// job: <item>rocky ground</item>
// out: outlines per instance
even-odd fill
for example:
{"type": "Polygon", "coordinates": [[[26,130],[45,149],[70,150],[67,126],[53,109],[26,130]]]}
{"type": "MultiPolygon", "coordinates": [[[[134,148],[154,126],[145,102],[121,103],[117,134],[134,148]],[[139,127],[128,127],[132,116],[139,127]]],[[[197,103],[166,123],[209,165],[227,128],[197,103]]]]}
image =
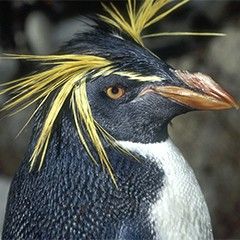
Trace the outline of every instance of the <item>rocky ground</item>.
{"type": "MultiPolygon", "coordinates": [[[[240,120],[240,112],[235,110],[217,112],[200,112],[192,113],[176,118],[169,128],[171,136],[189,161],[195,172],[206,197],[212,218],[216,239],[240,239],[240,130],[239,126],[240,120]]],[[[210,75],[227,90],[238,99],[240,99],[240,71],[239,67],[240,57],[240,1],[191,1],[193,2],[170,17],[155,29],[161,31],[175,31],[202,30],[219,31],[227,34],[226,37],[209,38],[177,37],[152,39],[147,41],[147,45],[156,53],[177,69],[187,69],[195,72],[199,71],[210,75]]],[[[30,1],[23,6],[17,1],[13,1],[15,5],[8,6],[10,2],[1,3],[0,9],[0,51],[5,52],[29,53],[44,54],[55,51],[59,45],[82,27],[77,19],[81,18],[79,14],[93,12],[98,6],[92,2],[89,6],[84,1],[67,4],[66,2],[45,6],[42,1],[30,1]],[[7,18],[9,22],[8,31],[4,31],[7,18]],[[24,16],[17,12],[25,8],[24,16]]],[[[2,119],[0,123],[0,182],[0,219],[2,218],[10,178],[15,171],[26,149],[31,131],[30,127],[25,129],[19,137],[14,138],[26,121],[31,111],[26,111],[13,117],[2,119]]],[[[0,82],[7,81],[28,71],[30,67],[25,62],[0,60],[0,82]]],[[[4,95],[0,100],[0,105],[8,97],[4,95]]]]}

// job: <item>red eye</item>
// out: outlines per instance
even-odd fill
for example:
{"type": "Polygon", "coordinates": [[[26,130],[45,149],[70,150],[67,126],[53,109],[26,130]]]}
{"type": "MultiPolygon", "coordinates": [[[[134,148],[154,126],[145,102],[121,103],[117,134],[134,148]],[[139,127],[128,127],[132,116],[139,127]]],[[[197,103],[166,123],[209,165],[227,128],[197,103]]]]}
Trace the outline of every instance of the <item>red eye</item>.
{"type": "Polygon", "coordinates": [[[125,89],[123,87],[117,86],[112,86],[108,88],[107,87],[106,93],[109,98],[116,100],[122,97],[122,95],[123,97],[125,93],[125,89]]]}

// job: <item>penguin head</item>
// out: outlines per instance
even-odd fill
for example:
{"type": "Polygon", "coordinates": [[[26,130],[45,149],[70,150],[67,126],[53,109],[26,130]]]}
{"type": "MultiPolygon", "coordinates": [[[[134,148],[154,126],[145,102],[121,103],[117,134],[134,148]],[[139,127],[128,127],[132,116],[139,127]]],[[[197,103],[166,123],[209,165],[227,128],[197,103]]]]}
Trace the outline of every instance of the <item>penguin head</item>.
{"type": "Polygon", "coordinates": [[[71,45],[71,51],[78,53],[79,49],[89,49],[99,56],[106,58],[113,62],[116,69],[110,74],[103,75],[96,77],[90,76],[87,82],[87,95],[95,121],[117,140],[147,143],[152,142],[159,142],[164,140],[168,137],[167,128],[168,123],[176,116],[194,110],[222,109],[237,106],[233,99],[209,77],[201,73],[192,74],[186,71],[176,70],[145,48],[134,42],[119,35],[110,32],[95,30],[97,31],[77,36],[71,45]]]}

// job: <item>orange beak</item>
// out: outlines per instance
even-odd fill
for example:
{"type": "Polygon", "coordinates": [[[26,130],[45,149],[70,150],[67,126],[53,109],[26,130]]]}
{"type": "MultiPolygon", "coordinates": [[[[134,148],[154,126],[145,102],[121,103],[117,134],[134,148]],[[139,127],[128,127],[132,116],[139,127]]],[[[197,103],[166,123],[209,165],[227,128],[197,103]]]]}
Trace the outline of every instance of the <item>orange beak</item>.
{"type": "Polygon", "coordinates": [[[176,76],[184,82],[189,88],[180,87],[174,86],[156,86],[150,89],[145,90],[145,92],[154,92],[181,104],[183,104],[197,110],[217,110],[234,108],[239,109],[239,104],[235,101],[231,95],[230,95],[208,76],[201,73],[194,73],[192,74],[186,71],[175,70],[174,72],[176,76]]]}

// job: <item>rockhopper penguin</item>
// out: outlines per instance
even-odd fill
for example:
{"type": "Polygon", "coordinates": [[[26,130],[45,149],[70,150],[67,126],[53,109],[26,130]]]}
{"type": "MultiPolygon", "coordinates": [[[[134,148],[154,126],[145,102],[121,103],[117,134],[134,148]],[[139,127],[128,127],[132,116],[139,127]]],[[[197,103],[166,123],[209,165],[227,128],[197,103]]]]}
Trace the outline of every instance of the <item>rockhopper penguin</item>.
{"type": "Polygon", "coordinates": [[[55,55],[41,56],[19,55],[7,55],[6,58],[24,59],[44,63],[44,69],[7,84],[0,94],[11,92],[16,94],[2,109],[9,110],[16,107],[20,110],[38,101],[37,110],[33,113],[34,125],[33,133],[26,156],[13,180],[9,194],[2,238],[6,240],[46,239],[147,240],[199,239],[204,240],[213,239],[211,223],[207,206],[197,181],[192,170],[182,155],[169,138],[167,128],[169,122],[176,116],[194,110],[211,110],[226,109],[238,106],[231,96],[221,88],[209,77],[200,73],[192,74],[188,72],[174,69],[148,50],[143,43],[143,30],[161,19],[187,1],[182,1],[160,14],[156,14],[169,0],[144,0],[140,7],[133,1],[128,0],[128,18],[124,18],[113,5],[104,7],[109,15],[97,17],[94,24],[88,22],[90,31],[78,34],[55,55]]]}

